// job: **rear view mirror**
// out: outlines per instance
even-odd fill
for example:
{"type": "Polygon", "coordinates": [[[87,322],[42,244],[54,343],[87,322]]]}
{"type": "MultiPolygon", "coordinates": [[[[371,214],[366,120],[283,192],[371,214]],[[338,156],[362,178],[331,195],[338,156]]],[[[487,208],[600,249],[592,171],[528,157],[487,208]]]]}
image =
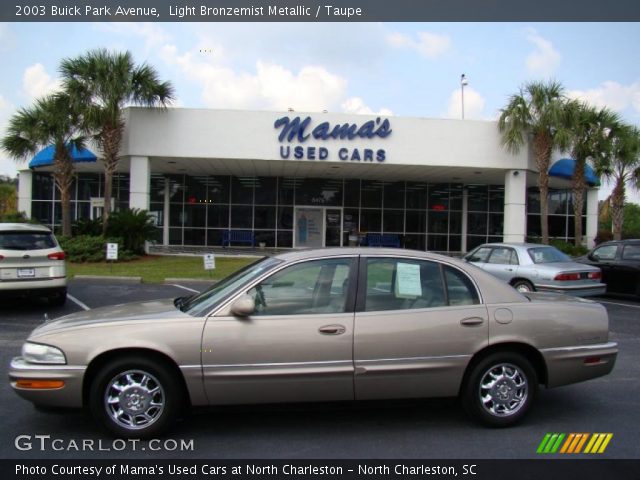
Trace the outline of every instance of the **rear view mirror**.
{"type": "Polygon", "coordinates": [[[233,302],[230,308],[231,313],[235,316],[244,317],[249,316],[255,312],[255,302],[253,297],[247,294],[240,297],[233,302]]]}

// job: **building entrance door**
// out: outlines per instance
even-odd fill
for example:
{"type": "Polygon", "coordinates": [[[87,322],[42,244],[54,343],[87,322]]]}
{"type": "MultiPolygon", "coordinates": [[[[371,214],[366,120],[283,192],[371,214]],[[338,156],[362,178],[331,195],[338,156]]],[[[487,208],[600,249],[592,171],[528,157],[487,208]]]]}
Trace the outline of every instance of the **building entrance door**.
{"type": "Polygon", "coordinates": [[[310,248],[337,247],[342,246],[342,208],[318,207],[295,207],[294,224],[294,248],[310,248]]]}

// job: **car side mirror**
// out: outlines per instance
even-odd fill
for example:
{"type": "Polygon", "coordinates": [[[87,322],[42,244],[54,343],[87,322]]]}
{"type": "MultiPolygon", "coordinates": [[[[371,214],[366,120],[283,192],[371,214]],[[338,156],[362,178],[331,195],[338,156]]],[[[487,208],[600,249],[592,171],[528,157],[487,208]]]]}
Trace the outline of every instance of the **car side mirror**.
{"type": "Polygon", "coordinates": [[[240,297],[233,302],[230,308],[231,314],[235,316],[241,317],[245,317],[249,316],[255,312],[255,301],[253,297],[247,294],[240,297]]]}

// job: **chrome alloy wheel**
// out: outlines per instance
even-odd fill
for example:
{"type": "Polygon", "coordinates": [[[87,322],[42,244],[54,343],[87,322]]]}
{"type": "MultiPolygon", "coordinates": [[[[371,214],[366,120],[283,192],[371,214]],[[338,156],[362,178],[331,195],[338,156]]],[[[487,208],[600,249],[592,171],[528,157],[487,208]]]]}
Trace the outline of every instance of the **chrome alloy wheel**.
{"type": "Polygon", "coordinates": [[[107,384],[104,397],[104,403],[108,416],[118,425],[129,430],[136,430],[146,428],[155,422],[162,414],[166,399],[161,383],[152,375],[142,370],[130,370],[118,374],[107,384]]]}
{"type": "Polygon", "coordinates": [[[529,286],[529,285],[523,282],[524,283],[520,283],[516,286],[516,290],[521,293],[527,293],[532,291],[532,290],[529,286]]]}
{"type": "Polygon", "coordinates": [[[482,377],[479,387],[479,392],[480,402],[482,406],[489,414],[499,417],[507,417],[515,414],[525,405],[528,395],[529,388],[526,376],[520,368],[512,364],[502,363],[491,367],[482,377]]]}

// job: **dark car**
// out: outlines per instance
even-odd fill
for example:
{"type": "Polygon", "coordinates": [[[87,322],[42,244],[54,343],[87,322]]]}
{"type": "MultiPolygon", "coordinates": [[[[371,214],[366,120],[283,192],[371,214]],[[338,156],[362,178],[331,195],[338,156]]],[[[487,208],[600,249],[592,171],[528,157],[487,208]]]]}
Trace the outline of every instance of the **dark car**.
{"type": "Polygon", "coordinates": [[[607,284],[606,293],[634,295],[640,298],[640,239],[631,239],[627,240],[605,242],[599,245],[586,255],[578,258],[574,261],[599,267],[602,272],[602,281],[607,284]]]}

